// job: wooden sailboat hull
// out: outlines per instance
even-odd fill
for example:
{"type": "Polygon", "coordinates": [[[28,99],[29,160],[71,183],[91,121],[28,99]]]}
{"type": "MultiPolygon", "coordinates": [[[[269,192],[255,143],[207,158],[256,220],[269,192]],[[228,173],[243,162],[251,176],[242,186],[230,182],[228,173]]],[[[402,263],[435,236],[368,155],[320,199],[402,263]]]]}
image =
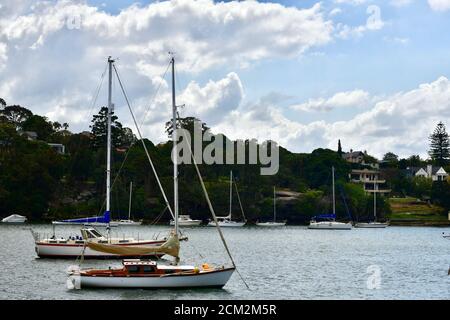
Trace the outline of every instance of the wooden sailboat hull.
{"type": "Polygon", "coordinates": [[[319,222],[311,222],[309,226],[308,225],[308,229],[325,230],[351,230],[352,228],[352,224],[350,223],[345,223],[333,221],[323,221],[319,222]]]}
{"type": "Polygon", "coordinates": [[[198,273],[180,274],[173,274],[161,276],[160,275],[138,276],[124,276],[120,277],[114,276],[93,276],[81,274],[72,274],[68,279],[73,283],[75,287],[84,288],[144,288],[155,289],[162,288],[166,289],[193,288],[222,288],[230,278],[235,269],[231,268],[218,270],[206,271],[202,271],[198,273]]]}

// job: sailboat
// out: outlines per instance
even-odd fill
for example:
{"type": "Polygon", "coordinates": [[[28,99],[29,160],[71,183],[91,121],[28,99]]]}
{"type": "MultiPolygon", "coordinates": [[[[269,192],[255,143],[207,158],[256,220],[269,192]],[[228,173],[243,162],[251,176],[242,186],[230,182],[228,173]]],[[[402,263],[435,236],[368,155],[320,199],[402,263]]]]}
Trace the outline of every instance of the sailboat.
{"type": "Polygon", "coordinates": [[[130,185],[129,202],[128,215],[128,219],[113,220],[113,223],[115,223],[120,226],[137,226],[142,224],[142,221],[135,221],[131,219],[131,215],[132,195],[133,183],[131,180],[130,185]]]}
{"type": "Polygon", "coordinates": [[[256,224],[257,226],[268,227],[286,226],[286,221],[282,222],[276,222],[276,192],[275,187],[274,185],[273,192],[273,212],[274,218],[273,216],[273,221],[263,222],[257,222],[256,224]]]}
{"type": "Polygon", "coordinates": [[[352,223],[345,223],[336,221],[336,212],[335,189],[335,182],[334,178],[335,172],[334,165],[332,168],[332,184],[333,206],[333,213],[331,214],[319,215],[312,218],[308,227],[308,229],[331,230],[352,230],[352,223]]]}
{"type": "Polygon", "coordinates": [[[378,184],[374,183],[374,221],[362,222],[356,222],[355,225],[356,228],[386,228],[388,225],[388,223],[377,222],[376,197],[377,185],[378,184]]]}
{"type": "Polygon", "coordinates": [[[79,224],[87,226],[100,225],[107,227],[107,236],[93,228],[85,227],[81,228],[81,236],[71,237],[63,237],[57,238],[53,232],[53,237],[41,239],[38,234],[32,232],[35,240],[35,251],[39,257],[54,258],[75,258],[83,254],[87,258],[106,258],[145,257],[152,258],[165,255],[155,249],[166,242],[167,238],[159,239],[137,239],[129,237],[116,238],[110,237],[110,227],[117,224],[112,223],[110,217],[111,171],[111,115],[113,110],[112,95],[112,68],[114,61],[109,56],[108,61],[109,72],[108,95],[107,141],[106,194],[106,209],[103,216],[58,221],[54,221],[53,224],[79,224]],[[110,252],[102,250],[94,245],[108,245],[124,249],[110,252]],[[131,251],[124,248],[137,248],[142,250],[131,251]],[[94,244],[88,248],[86,246],[88,242],[94,244]]]}
{"type": "MultiPolygon", "coordinates": [[[[69,288],[97,287],[106,288],[194,288],[201,287],[222,288],[227,282],[235,270],[235,266],[218,225],[216,226],[233,263],[233,267],[214,267],[205,263],[200,266],[179,266],[178,214],[179,210],[178,201],[178,188],[177,133],[177,108],[175,100],[175,61],[173,55],[171,61],[172,71],[172,105],[173,117],[172,121],[173,129],[172,135],[174,152],[173,153],[174,209],[174,217],[175,225],[169,239],[155,251],[169,254],[176,258],[175,265],[166,265],[154,261],[138,259],[131,259],[123,260],[121,268],[95,269],[89,269],[81,270],[74,267],[69,273],[67,284],[69,288]]],[[[217,221],[204,185],[194,159],[193,158],[201,184],[215,221],[217,221]]],[[[93,245],[109,251],[116,249],[110,246],[93,245]]],[[[138,126],[136,125],[139,135],[141,136],[138,126]]],[[[89,241],[87,246],[92,247],[89,241]]]]}
{"type": "MultiPolygon", "coordinates": [[[[226,216],[221,216],[217,217],[218,222],[221,227],[241,227],[245,225],[247,221],[238,221],[232,220],[232,192],[233,178],[233,174],[231,170],[230,172],[230,176],[229,195],[229,214],[226,216]]],[[[209,221],[208,226],[210,226],[214,227],[215,225],[215,221],[210,220],[212,221],[209,221]]],[[[241,210],[243,214],[243,212],[242,207],[241,205],[241,210]]],[[[238,196],[239,198],[239,193],[238,196]]]]}

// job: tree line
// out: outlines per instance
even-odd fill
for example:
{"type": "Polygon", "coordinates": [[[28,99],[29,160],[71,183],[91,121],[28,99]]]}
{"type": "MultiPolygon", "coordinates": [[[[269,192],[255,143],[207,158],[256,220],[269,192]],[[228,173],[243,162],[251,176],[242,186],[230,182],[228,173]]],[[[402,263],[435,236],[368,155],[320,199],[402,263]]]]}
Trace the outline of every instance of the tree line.
{"type": "MultiPolygon", "coordinates": [[[[9,105],[1,98],[0,103],[0,215],[5,216],[14,213],[24,214],[37,221],[96,215],[104,210],[105,186],[106,130],[107,108],[102,106],[92,118],[89,132],[71,133],[69,124],[53,122],[18,105],[9,105]],[[47,143],[62,143],[66,148],[65,154],[58,154],[47,143]],[[25,131],[37,132],[37,140],[29,140],[25,131]]],[[[340,152],[327,149],[317,149],[310,153],[293,153],[280,146],[280,168],[275,176],[260,176],[260,163],[243,165],[199,165],[217,215],[228,213],[229,171],[233,170],[246,216],[252,221],[272,218],[272,189],[296,191],[294,198],[278,198],[277,214],[279,219],[286,219],[297,224],[309,221],[310,216],[331,212],[331,166],[336,169],[337,215],[342,218],[350,214],[355,218],[367,216],[372,213],[373,199],[363,191],[362,186],[349,183],[349,173],[356,166],[345,161],[340,152]]],[[[111,207],[113,218],[125,217],[128,211],[129,183],[133,181],[133,218],[151,221],[162,215],[162,221],[170,219],[142,145],[130,129],[123,126],[114,114],[112,120],[112,172],[113,182],[111,207]]],[[[206,219],[210,215],[193,165],[183,164],[179,167],[180,211],[195,218],[206,219]]],[[[148,139],[143,140],[154,162],[162,184],[171,202],[173,190],[171,153],[172,141],[155,145],[148,139]]],[[[380,217],[389,213],[389,206],[385,198],[379,198],[378,203],[380,217]]],[[[189,131],[193,130],[193,121],[198,120],[190,117],[181,119],[181,126],[189,131]]],[[[240,214],[239,205],[234,200],[233,211],[237,218],[240,214]]],[[[203,122],[201,130],[208,130],[207,125],[203,122]]],[[[166,127],[170,136],[170,122],[166,127]]]]}

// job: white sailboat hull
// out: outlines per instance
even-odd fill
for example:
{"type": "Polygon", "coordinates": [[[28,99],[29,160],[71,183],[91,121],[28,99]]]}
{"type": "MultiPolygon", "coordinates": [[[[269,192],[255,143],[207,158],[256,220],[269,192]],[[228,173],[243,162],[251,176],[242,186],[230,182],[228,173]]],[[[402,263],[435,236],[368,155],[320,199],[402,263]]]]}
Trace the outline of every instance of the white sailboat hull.
{"type": "Polygon", "coordinates": [[[2,219],[3,224],[4,223],[13,223],[11,224],[18,223],[25,223],[27,219],[25,216],[17,215],[18,214],[14,214],[2,219]]]}
{"type": "Polygon", "coordinates": [[[119,226],[137,226],[142,225],[142,221],[125,220],[121,220],[119,221],[113,221],[110,223],[117,224],[119,226]]]}
{"type": "MultiPolygon", "coordinates": [[[[84,250],[84,258],[89,259],[104,258],[102,259],[111,258],[127,258],[127,256],[96,251],[88,247],[84,248],[84,244],[71,244],[53,243],[49,243],[35,242],[35,250],[37,255],[42,258],[69,258],[74,259],[80,256],[84,250]]],[[[133,246],[146,247],[153,247],[158,244],[161,244],[165,241],[161,241],[157,242],[143,242],[139,244],[133,244],[133,246]]],[[[154,257],[156,255],[152,254],[146,256],[150,257],[154,257]]]]}
{"type": "Polygon", "coordinates": [[[350,223],[345,223],[334,221],[322,221],[318,222],[310,222],[310,224],[307,229],[326,230],[351,230],[352,228],[352,224],[350,223]]]}
{"type": "MultiPolygon", "coordinates": [[[[219,226],[222,227],[242,227],[244,226],[246,222],[228,221],[218,221],[219,226]]],[[[217,224],[213,221],[212,221],[208,223],[208,226],[213,227],[217,226],[215,225],[217,224]]]]}
{"type": "Polygon", "coordinates": [[[84,288],[92,287],[111,288],[151,288],[155,289],[160,288],[202,288],[222,288],[230,278],[234,271],[234,268],[212,271],[204,271],[194,274],[186,274],[184,275],[176,274],[160,276],[125,276],[121,277],[99,276],[88,276],[81,274],[73,274],[69,276],[69,280],[73,283],[75,287],[84,288]]]}
{"type": "MultiPolygon", "coordinates": [[[[108,225],[108,224],[104,223],[97,222],[87,223],[70,222],[58,221],[52,221],[52,224],[55,225],[71,225],[86,226],[103,227],[107,227],[108,225]]],[[[118,227],[119,225],[119,223],[111,221],[109,224],[109,226],[110,227],[118,227]]]]}
{"type": "Polygon", "coordinates": [[[256,223],[257,226],[264,227],[274,227],[285,226],[286,224],[286,222],[263,222],[259,223],[260,222],[256,223]]]}
{"type": "Polygon", "coordinates": [[[355,227],[358,228],[385,228],[389,225],[387,223],[373,222],[357,222],[359,223],[355,223],[355,227]]]}

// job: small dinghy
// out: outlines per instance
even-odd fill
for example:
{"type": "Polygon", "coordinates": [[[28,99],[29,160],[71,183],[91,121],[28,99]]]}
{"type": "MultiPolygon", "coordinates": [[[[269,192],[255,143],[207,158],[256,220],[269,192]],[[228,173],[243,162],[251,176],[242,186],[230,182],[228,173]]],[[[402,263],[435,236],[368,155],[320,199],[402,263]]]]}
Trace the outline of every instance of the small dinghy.
{"type": "Polygon", "coordinates": [[[25,223],[27,219],[25,216],[20,215],[16,214],[13,214],[3,219],[2,220],[3,223],[12,223],[10,224],[19,223],[25,223]]]}

